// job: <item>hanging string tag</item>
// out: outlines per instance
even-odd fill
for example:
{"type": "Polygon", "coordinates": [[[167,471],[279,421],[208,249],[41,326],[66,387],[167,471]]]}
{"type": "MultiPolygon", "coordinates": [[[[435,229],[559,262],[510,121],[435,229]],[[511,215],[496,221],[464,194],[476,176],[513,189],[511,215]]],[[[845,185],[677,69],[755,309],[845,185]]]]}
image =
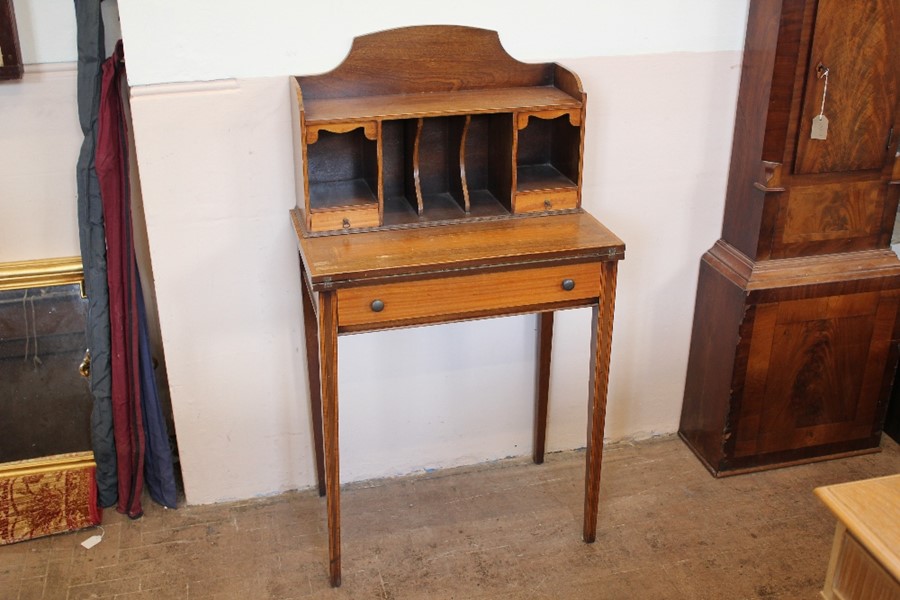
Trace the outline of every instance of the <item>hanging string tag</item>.
{"type": "Polygon", "coordinates": [[[814,116],[811,131],[811,139],[820,140],[826,140],[828,131],[829,120],[824,114],[825,103],[827,94],[829,69],[820,64],[817,69],[817,75],[819,79],[824,79],[824,86],[822,95],[822,99],[819,116],[814,116]]]}

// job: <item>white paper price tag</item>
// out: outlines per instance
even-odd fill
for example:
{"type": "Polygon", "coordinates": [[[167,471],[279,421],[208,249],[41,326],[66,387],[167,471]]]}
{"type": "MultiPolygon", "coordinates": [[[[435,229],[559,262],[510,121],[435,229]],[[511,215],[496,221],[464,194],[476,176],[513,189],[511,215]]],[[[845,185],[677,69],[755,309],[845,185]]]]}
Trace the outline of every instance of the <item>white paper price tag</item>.
{"type": "Polygon", "coordinates": [[[813,121],[811,131],[811,139],[820,140],[826,140],[828,131],[828,118],[823,115],[820,115],[813,118],[813,121]]]}
{"type": "Polygon", "coordinates": [[[820,113],[813,120],[810,137],[815,140],[826,140],[828,131],[828,118],[824,115],[828,86],[829,69],[823,65],[820,64],[817,70],[817,77],[824,80],[824,84],[820,109],[820,113]]]}
{"type": "Polygon", "coordinates": [[[88,538],[81,543],[82,546],[87,549],[90,549],[98,544],[102,541],[102,535],[95,535],[88,538]]]}

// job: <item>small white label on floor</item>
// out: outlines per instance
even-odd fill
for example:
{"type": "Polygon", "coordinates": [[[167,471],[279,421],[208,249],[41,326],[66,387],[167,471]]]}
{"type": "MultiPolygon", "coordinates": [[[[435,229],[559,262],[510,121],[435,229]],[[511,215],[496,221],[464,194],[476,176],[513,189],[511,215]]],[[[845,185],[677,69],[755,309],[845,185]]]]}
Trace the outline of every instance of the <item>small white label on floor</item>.
{"type": "Polygon", "coordinates": [[[82,542],[81,544],[84,548],[89,549],[99,544],[102,540],[102,535],[93,535],[82,542]]]}

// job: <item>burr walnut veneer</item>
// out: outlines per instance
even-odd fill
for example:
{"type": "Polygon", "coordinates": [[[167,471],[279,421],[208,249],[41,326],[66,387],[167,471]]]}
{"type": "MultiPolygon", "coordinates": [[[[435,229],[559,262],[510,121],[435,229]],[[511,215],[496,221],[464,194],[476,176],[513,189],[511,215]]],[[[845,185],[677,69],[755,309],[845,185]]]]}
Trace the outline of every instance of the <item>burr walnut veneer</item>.
{"type": "Polygon", "coordinates": [[[302,293],[319,492],[327,497],[331,585],[341,582],[337,368],[339,334],[539,312],[534,461],[543,462],[554,310],[593,306],[583,538],[593,543],[595,534],[617,265],[624,255],[624,243],[580,207],[583,129],[585,96],[575,75],[555,64],[520,64],[503,51],[496,33],[479,29],[429,26],[399,29],[357,38],[347,59],[330,74],[293,78],[295,148],[298,202],[291,215],[298,238],[302,277],[302,293]]]}
{"type": "Polygon", "coordinates": [[[889,247],[900,191],[900,159],[898,155],[900,87],[900,50],[895,35],[900,25],[900,0],[751,0],[722,235],[702,259],[681,422],[680,435],[714,474],[718,475],[877,450],[897,357],[900,262],[889,247]]]}

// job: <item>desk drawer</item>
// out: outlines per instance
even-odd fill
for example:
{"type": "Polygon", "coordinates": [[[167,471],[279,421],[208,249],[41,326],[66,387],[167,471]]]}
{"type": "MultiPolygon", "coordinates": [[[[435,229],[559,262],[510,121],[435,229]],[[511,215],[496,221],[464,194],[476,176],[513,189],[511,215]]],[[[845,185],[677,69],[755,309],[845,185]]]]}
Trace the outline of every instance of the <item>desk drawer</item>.
{"type": "Polygon", "coordinates": [[[337,293],[339,327],[349,327],[414,321],[420,319],[426,322],[492,313],[506,309],[529,308],[539,309],[541,305],[597,298],[600,292],[600,263],[583,263],[556,266],[466,275],[339,289],[337,293]]]}
{"type": "Polygon", "coordinates": [[[361,228],[376,227],[380,225],[378,208],[377,204],[365,207],[349,207],[342,209],[312,212],[310,215],[309,226],[310,231],[314,232],[342,230],[361,228]]]}
{"type": "Polygon", "coordinates": [[[515,211],[517,214],[529,212],[537,212],[575,209],[578,205],[578,192],[575,188],[570,190],[548,190],[532,192],[520,192],[515,195],[515,211]]]}

